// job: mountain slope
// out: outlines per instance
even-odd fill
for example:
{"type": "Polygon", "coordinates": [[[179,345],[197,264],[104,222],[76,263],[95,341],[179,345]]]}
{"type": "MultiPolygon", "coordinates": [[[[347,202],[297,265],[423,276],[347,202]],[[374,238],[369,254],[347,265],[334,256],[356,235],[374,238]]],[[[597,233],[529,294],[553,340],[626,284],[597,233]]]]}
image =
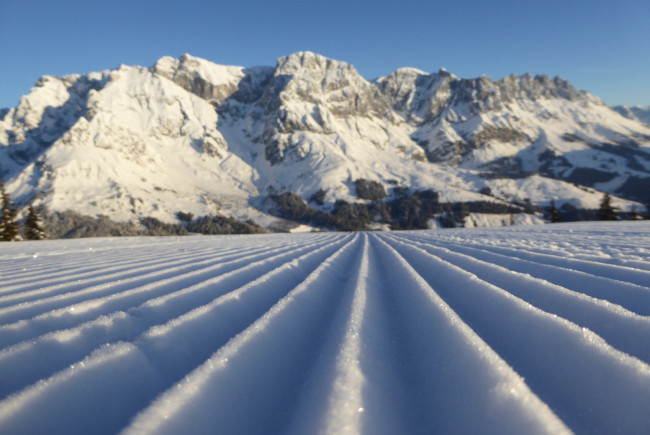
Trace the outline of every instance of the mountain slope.
{"type": "MultiPolygon", "coordinates": [[[[4,112],[0,122],[0,173],[13,197],[23,204],[36,200],[55,210],[73,209],[85,214],[104,214],[121,221],[149,215],[171,222],[177,210],[197,214],[224,213],[270,225],[274,219],[265,213],[270,207],[268,195],[291,190],[306,199],[321,189],[326,192],[321,210],[329,210],[336,200],[359,201],[354,181],[361,178],[378,182],[393,196],[396,187],[437,190],[442,201],[529,201],[543,206],[551,200],[589,208],[596,208],[604,191],[632,200],[644,200],[650,180],[650,126],[618,114],[593,95],[575,89],[563,79],[526,75],[493,81],[487,78],[461,79],[444,70],[431,74],[405,67],[372,83],[361,76],[351,65],[305,51],[279,59],[276,66],[248,68],[220,65],[187,55],[161,58],[153,67],[123,66],[112,71],[62,77],[43,77],[17,107],[4,112]]],[[[617,205],[624,207],[632,203],[619,199],[617,205]]]]}
{"type": "Polygon", "coordinates": [[[631,107],[623,106],[616,106],[612,108],[615,109],[614,110],[627,118],[638,121],[650,125],[650,106],[635,106],[631,107]]]}

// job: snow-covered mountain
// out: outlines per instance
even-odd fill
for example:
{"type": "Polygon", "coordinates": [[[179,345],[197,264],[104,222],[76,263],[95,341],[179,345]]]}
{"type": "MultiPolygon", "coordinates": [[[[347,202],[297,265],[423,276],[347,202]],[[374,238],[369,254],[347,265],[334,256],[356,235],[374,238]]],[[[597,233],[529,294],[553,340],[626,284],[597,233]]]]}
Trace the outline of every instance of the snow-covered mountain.
{"type": "Polygon", "coordinates": [[[425,149],[429,161],[480,171],[484,176],[503,180],[526,179],[534,183],[543,183],[539,178],[561,180],[593,187],[630,198],[640,198],[647,190],[648,174],[649,140],[647,125],[620,118],[597,97],[583,91],[578,91],[563,79],[544,76],[510,76],[497,81],[484,77],[476,79],[459,79],[443,70],[433,75],[411,70],[399,70],[392,75],[378,80],[379,85],[392,99],[392,106],[417,128],[410,136],[425,149]]]}
{"type": "Polygon", "coordinates": [[[650,126],[623,116],[589,93],[577,90],[562,79],[543,76],[510,76],[494,82],[486,77],[463,80],[444,70],[431,74],[407,67],[372,82],[362,77],[351,65],[306,51],[278,59],[277,66],[248,68],[220,65],[187,55],[161,58],[153,67],[125,66],[99,73],[41,78],[16,107],[0,112],[0,174],[18,203],[43,202],[52,210],[72,209],[84,214],[104,214],[121,221],[148,215],[171,222],[176,211],[204,214],[223,213],[269,225],[275,219],[267,215],[269,194],[291,190],[306,199],[322,188],[326,193],[323,209],[327,210],[336,200],[359,201],[353,181],[360,178],[378,181],[390,194],[397,187],[437,190],[442,201],[504,201],[528,199],[543,206],[553,199],[580,207],[596,208],[604,190],[618,196],[618,206],[631,205],[630,200],[645,200],[650,184],[650,126]]]}

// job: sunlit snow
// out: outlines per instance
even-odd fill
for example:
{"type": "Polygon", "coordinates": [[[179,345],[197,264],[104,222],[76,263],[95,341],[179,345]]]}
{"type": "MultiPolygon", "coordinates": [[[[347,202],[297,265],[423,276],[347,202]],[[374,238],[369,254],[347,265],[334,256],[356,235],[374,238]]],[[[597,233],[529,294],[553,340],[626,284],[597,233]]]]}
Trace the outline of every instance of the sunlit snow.
{"type": "Polygon", "coordinates": [[[89,239],[0,244],[0,434],[152,433],[296,434],[539,433],[644,433],[650,426],[650,221],[381,233],[312,233],[241,236],[89,239]]]}

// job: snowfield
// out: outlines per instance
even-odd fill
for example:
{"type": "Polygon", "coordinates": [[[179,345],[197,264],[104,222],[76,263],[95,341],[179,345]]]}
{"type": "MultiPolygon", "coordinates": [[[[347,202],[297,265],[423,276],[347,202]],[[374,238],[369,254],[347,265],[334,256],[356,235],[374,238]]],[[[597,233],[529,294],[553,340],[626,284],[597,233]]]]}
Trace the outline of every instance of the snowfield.
{"type": "Polygon", "coordinates": [[[382,233],[309,233],[281,235],[61,240],[0,244],[0,433],[7,434],[151,433],[289,434],[548,433],[649,433],[650,419],[650,221],[382,233]]]}

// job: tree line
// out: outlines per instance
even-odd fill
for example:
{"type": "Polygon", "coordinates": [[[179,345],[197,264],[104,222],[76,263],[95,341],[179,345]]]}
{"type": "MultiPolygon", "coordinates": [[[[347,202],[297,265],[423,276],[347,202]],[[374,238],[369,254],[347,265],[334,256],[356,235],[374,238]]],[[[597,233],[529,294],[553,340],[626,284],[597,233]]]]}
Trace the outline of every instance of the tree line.
{"type": "MultiPolygon", "coordinates": [[[[274,204],[270,213],[279,217],[324,228],[348,231],[366,230],[372,222],[386,224],[393,230],[427,229],[429,220],[435,217],[443,227],[455,227],[464,226],[464,221],[470,212],[496,214],[537,213],[543,210],[526,201],[508,204],[483,201],[475,201],[459,203],[440,203],[438,193],[431,190],[410,192],[404,187],[395,186],[392,199],[388,200],[386,191],[380,183],[359,178],[355,183],[357,196],[370,203],[348,203],[339,199],[330,212],[324,212],[309,206],[307,202],[292,192],[270,196],[274,204]]],[[[264,229],[251,221],[241,222],[226,216],[207,216],[196,218],[190,213],[177,212],[177,217],[181,224],[168,224],[151,217],[140,218],[138,222],[113,222],[105,216],[92,217],[80,215],[72,211],[47,213],[44,208],[28,207],[21,226],[18,209],[7,193],[4,185],[0,179],[0,241],[42,240],[49,237],[62,238],[105,236],[150,236],[198,234],[232,234],[263,233],[264,229]]],[[[553,200],[544,211],[549,222],[596,220],[643,219],[634,207],[629,212],[622,212],[612,205],[610,194],[604,193],[599,209],[591,210],[577,208],[567,203],[558,209],[553,200]]],[[[323,206],[327,193],[322,189],[309,198],[309,202],[323,206]]],[[[480,193],[490,195],[489,189],[483,189],[480,193]]],[[[648,218],[650,218],[650,200],[648,206],[648,218]]]]}
{"type": "Polygon", "coordinates": [[[391,230],[427,229],[429,221],[435,217],[442,226],[448,228],[464,226],[465,218],[471,213],[507,214],[522,213],[533,213],[538,210],[530,203],[513,203],[509,204],[486,201],[476,201],[449,203],[440,202],[438,193],[430,189],[410,192],[408,188],[397,186],[393,188],[392,197],[389,198],[383,186],[379,182],[358,178],[354,183],[356,196],[367,201],[366,203],[349,203],[343,200],[336,200],[329,212],[322,211],[310,206],[309,203],[314,203],[320,206],[324,206],[327,193],[322,188],[311,196],[308,203],[298,195],[290,191],[270,195],[273,205],[269,212],[278,217],[317,227],[345,231],[365,231],[373,224],[387,225],[391,230]]]}
{"type": "Polygon", "coordinates": [[[43,240],[47,238],[43,225],[42,219],[36,208],[32,204],[28,207],[26,216],[23,222],[22,229],[18,222],[18,210],[15,203],[11,199],[5,189],[4,183],[0,180],[0,199],[2,203],[0,219],[0,241],[37,240],[43,240]]]}
{"type": "MultiPolygon", "coordinates": [[[[604,193],[599,209],[582,209],[565,202],[559,209],[552,200],[548,208],[543,209],[533,204],[530,200],[503,202],[479,201],[453,202],[441,203],[437,192],[429,190],[410,192],[408,188],[397,186],[392,189],[392,197],[389,197],[383,186],[379,182],[363,179],[358,179],[353,182],[357,197],[367,201],[363,203],[348,203],[342,200],[337,200],[329,211],[322,211],[309,205],[313,203],[319,206],[324,206],[327,192],[321,189],[315,193],[306,201],[298,195],[290,191],[270,195],[273,205],[269,212],[278,217],[313,226],[343,231],[356,231],[367,230],[372,223],[385,224],[393,230],[427,229],[430,219],[436,219],[443,228],[464,227],[466,217],[471,213],[498,214],[509,214],[512,218],[514,214],[523,213],[534,214],[543,212],[550,223],[595,220],[633,220],[644,219],[634,207],[629,211],[621,211],[612,205],[611,195],[604,193]]],[[[481,189],[479,193],[488,196],[494,196],[488,187],[481,189]]],[[[650,218],[650,202],[647,210],[650,218]]]]}
{"type": "MultiPolygon", "coordinates": [[[[617,207],[612,204],[612,199],[610,194],[604,193],[599,205],[599,209],[580,209],[567,203],[560,208],[556,207],[555,201],[551,200],[549,206],[546,210],[546,216],[551,223],[576,221],[601,220],[604,221],[627,220],[641,220],[644,218],[634,205],[629,211],[622,211],[617,207]]],[[[650,201],[646,204],[647,214],[646,218],[650,220],[650,201]]]]}

